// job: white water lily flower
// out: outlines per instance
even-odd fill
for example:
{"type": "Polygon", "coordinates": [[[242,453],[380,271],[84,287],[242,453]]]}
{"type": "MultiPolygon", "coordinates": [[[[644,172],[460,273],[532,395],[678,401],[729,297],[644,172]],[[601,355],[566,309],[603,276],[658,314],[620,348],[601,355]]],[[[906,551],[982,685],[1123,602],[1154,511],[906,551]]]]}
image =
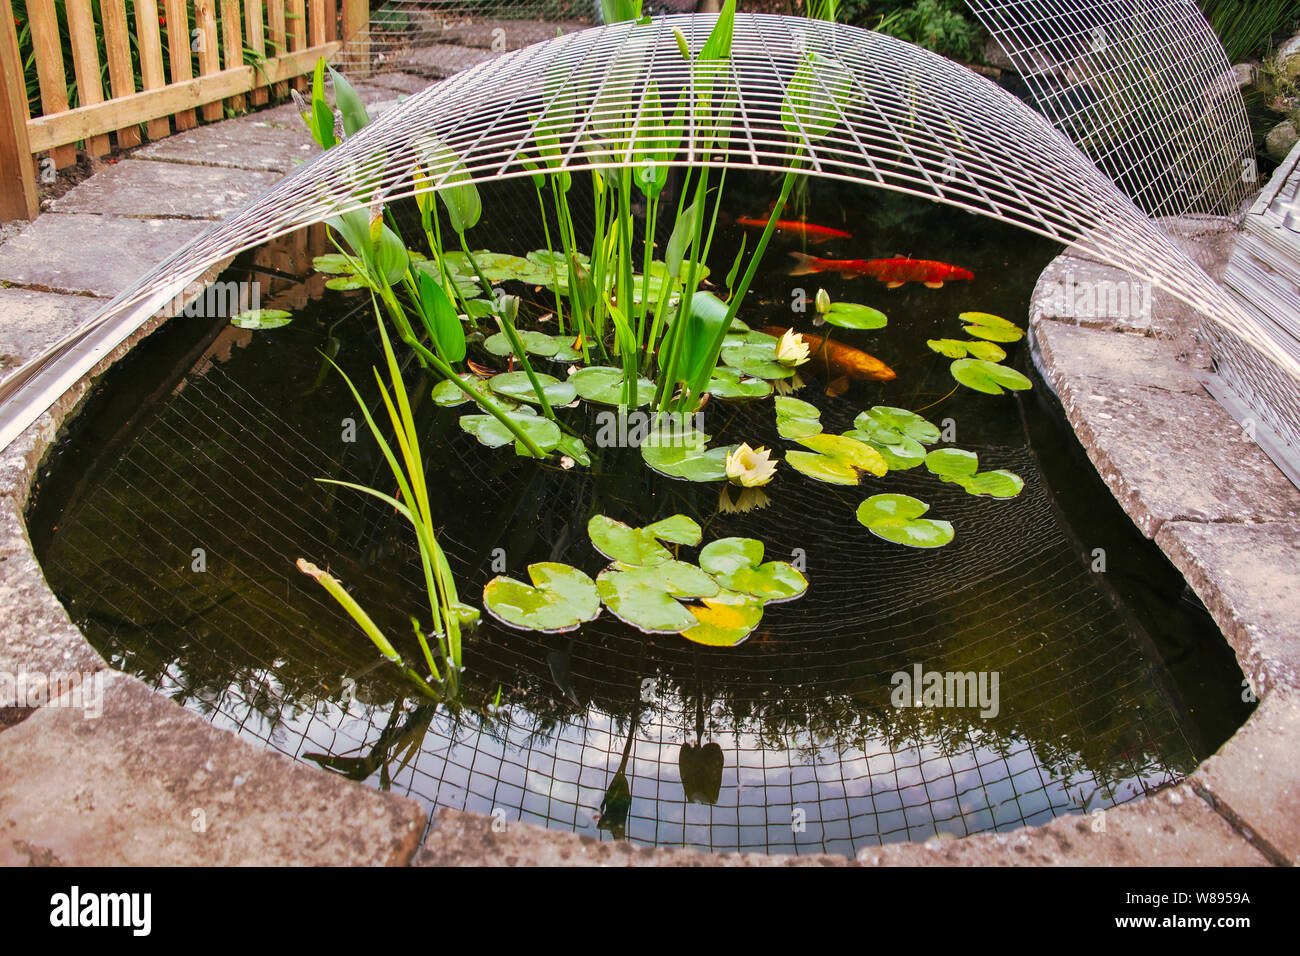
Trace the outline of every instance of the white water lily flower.
{"type": "Polygon", "coordinates": [[[810,348],[804,341],[802,335],[791,330],[787,330],[776,345],[776,360],[783,365],[790,367],[797,366],[809,361],[810,348]]]}
{"type": "Polygon", "coordinates": [[[747,443],[743,443],[725,457],[725,471],[729,481],[746,488],[758,487],[769,483],[775,475],[776,463],[771,458],[771,452],[766,448],[753,449],[747,443]]]}

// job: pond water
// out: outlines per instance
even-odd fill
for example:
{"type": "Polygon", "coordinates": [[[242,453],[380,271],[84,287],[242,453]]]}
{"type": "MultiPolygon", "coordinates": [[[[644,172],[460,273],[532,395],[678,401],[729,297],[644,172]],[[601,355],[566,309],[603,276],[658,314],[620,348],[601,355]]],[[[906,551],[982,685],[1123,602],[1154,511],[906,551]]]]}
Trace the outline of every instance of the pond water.
{"type": "MultiPolygon", "coordinates": [[[[338,374],[324,369],[319,350],[329,351],[374,400],[375,324],[361,293],[325,292],[310,257],[328,249],[319,226],[241,258],[225,278],[264,282],[263,305],[290,308],[296,319],[277,331],[244,332],[219,319],[173,320],[107,375],[44,467],[28,523],[49,583],[105,659],[223,727],[287,755],[422,801],[596,836],[727,851],[853,853],[867,845],[1006,829],[1109,807],[1183,778],[1246,719],[1240,672],[1209,616],[1108,495],[1036,376],[1032,392],[994,397],[959,388],[926,339],[961,336],[960,311],[991,311],[1023,325],[1034,280],[1058,247],[1019,231],[918,200],[832,183],[813,183],[794,213],[855,236],[807,251],[845,257],[915,256],[970,268],[974,281],[887,290],[873,279],[787,275],[798,241],[777,238],[742,316],[751,326],[812,324],[791,309],[794,288],[876,306],[890,317],[885,330],[834,334],[894,368],[893,382],[860,382],[834,398],[815,379],[797,395],[819,406],[828,432],[846,431],[859,411],[878,404],[906,407],[954,430],[953,443],[1023,477],[1026,489],[1010,501],[971,496],[918,468],[843,488],[785,472],[770,488],[772,506],[745,514],[716,514],[718,490],[652,474],[634,449],[601,449],[592,468],[567,470],[483,447],[456,426],[465,408],[418,407],[437,520],[462,598],[478,606],[483,585],[501,569],[520,578],[531,561],[566,561],[594,575],[605,563],[587,541],[586,521],[599,512],[637,526],[680,512],[697,518],[707,539],[737,534],[764,540],[768,556],[802,563],[811,587],[800,601],[769,606],[758,631],[735,649],[700,647],[673,635],[649,637],[606,614],[568,635],[516,631],[487,618],[465,643],[465,708],[449,709],[408,697],[407,686],[321,590],[294,569],[299,556],[331,569],[390,634],[406,634],[423,592],[410,529],[390,508],[314,480],[329,476],[384,487],[391,481],[338,374]],[[936,550],[909,549],[877,539],[853,519],[858,502],[881,490],[915,495],[958,529],[954,543],[936,550]],[[997,674],[995,706],[894,706],[895,675],[922,671],[997,674]],[[631,799],[598,826],[603,798],[624,780],[631,799]]],[[[510,183],[487,191],[476,244],[515,254],[543,245],[517,213],[532,191],[510,183]]],[[[724,275],[741,237],[733,218],[764,214],[775,187],[769,177],[731,175],[712,269],[724,275]]],[[[716,445],[744,440],[781,449],[769,400],[749,405],[711,402],[704,411],[716,445]]],[[[1007,360],[1032,375],[1023,341],[1007,360]]]]}

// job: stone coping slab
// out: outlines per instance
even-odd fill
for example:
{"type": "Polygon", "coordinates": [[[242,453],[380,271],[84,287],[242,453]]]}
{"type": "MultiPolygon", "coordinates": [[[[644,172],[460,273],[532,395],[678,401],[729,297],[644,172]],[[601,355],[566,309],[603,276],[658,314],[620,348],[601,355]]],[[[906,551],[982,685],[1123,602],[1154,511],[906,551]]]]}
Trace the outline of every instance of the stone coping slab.
{"type": "Polygon", "coordinates": [[[198,127],[156,141],[133,153],[134,157],[178,163],[288,173],[322,151],[311,138],[302,122],[295,116],[296,127],[263,119],[261,113],[251,115],[226,122],[198,127]]]}
{"type": "Polygon", "coordinates": [[[96,298],[49,293],[20,288],[0,288],[0,381],[4,380],[15,368],[37,356],[56,342],[77,329],[103,306],[103,301],[96,298]]]}
{"type": "Polygon", "coordinates": [[[155,162],[128,157],[79,184],[51,204],[52,211],[70,213],[91,213],[150,219],[217,219],[228,215],[277,182],[282,177],[277,173],[229,168],[222,169],[184,164],[155,162]]]}
{"type": "Polygon", "coordinates": [[[113,297],[205,229],[205,223],[179,220],[149,220],[108,216],[44,213],[18,236],[0,245],[0,282],[54,292],[113,297]]]}

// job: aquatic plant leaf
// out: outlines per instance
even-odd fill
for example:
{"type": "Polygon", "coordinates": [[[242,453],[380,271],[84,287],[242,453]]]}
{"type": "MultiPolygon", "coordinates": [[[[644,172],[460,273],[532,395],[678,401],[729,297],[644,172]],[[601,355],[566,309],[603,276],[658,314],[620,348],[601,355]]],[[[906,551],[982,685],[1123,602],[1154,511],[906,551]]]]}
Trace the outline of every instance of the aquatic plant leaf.
{"type": "Polygon", "coordinates": [[[882,312],[866,305],[844,302],[833,302],[829,310],[821,315],[828,324],[855,330],[873,330],[887,327],[887,316],[882,312]]]}
{"type": "Polygon", "coordinates": [[[968,358],[955,360],[950,367],[954,379],[961,384],[980,392],[997,395],[1003,394],[1004,388],[1014,391],[1029,390],[1032,386],[1031,381],[1021,373],[1006,366],[987,361],[968,358]]]}
{"type": "MultiPolygon", "coordinates": [[[[521,408],[515,411],[508,411],[504,414],[544,451],[550,451],[557,447],[562,435],[558,425],[548,419],[539,416],[530,409],[521,408]]],[[[516,436],[491,414],[461,416],[459,423],[461,428],[474,436],[487,447],[499,447],[514,441],[516,436]]]]}
{"type": "Polygon", "coordinates": [[[707,646],[734,647],[746,640],[762,620],[764,601],[751,595],[721,589],[716,596],[701,599],[701,605],[690,605],[686,608],[696,620],[696,624],[680,632],[681,636],[695,643],[707,646]]]}
{"type": "MultiPolygon", "coordinates": [[[[437,405],[444,407],[452,407],[463,404],[471,399],[449,379],[443,379],[430,391],[430,398],[437,405]]],[[[477,395],[484,397],[490,397],[490,393],[485,380],[470,374],[461,374],[458,379],[466,385],[477,395]]],[[[504,407],[511,408],[515,407],[514,403],[506,401],[504,407]]]]}
{"type": "Polygon", "coordinates": [[[822,432],[823,427],[820,421],[820,410],[807,402],[787,396],[777,396],[774,400],[778,433],[783,438],[794,440],[806,438],[822,432]]]}
{"type": "Polygon", "coordinates": [[[370,123],[370,118],[360,97],[345,77],[330,66],[329,71],[333,84],[335,103],[340,113],[345,134],[350,137],[370,123]]]}
{"type": "Polygon", "coordinates": [[[671,559],[654,566],[630,567],[619,565],[601,572],[596,583],[598,594],[610,612],[620,619],[647,633],[676,633],[695,625],[695,618],[678,599],[716,596],[719,589],[715,580],[699,568],[684,562],[671,559]]]}
{"type": "Polygon", "coordinates": [[[900,471],[917,467],[924,462],[926,454],[925,446],[913,439],[899,436],[895,441],[888,443],[871,439],[867,433],[855,430],[844,432],[845,436],[861,441],[875,449],[885,461],[890,471],[900,471]]]}
{"type": "Polygon", "coordinates": [[[957,359],[968,357],[994,362],[999,362],[1006,358],[1006,352],[993,342],[950,339],[927,339],[927,346],[932,350],[948,358],[957,359]]]}
{"type": "Polygon", "coordinates": [[[719,399],[733,401],[763,398],[771,394],[773,389],[770,383],[762,379],[743,377],[741,373],[731,368],[717,367],[713,371],[705,391],[719,399]]]}
{"type": "Polygon", "coordinates": [[[583,467],[589,467],[592,461],[590,453],[582,439],[575,436],[563,434],[556,447],[557,451],[572,458],[574,463],[583,467]]]}
{"type": "Polygon", "coordinates": [[[335,291],[349,291],[366,288],[367,284],[364,280],[353,275],[346,276],[336,276],[328,280],[325,284],[326,288],[335,291]]]}
{"type": "Polygon", "coordinates": [[[489,282],[518,281],[531,285],[546,285],[554,280],[549,266],[528,258],[483,250],[477,250],[472,253],[473,263],[464,252],[446,252],[443,257],[445,263],[457,273],[477,280],[473,266],[477,265],[480,271],[489,282]]]}
{"type": "Polygon", "coordinates": [[[990,341],[1008,343],[1019,341],[1024,337],[1024,332],[1018,326],[1002,317],[982,312],[964,312],[957,317],[967,324],[963,330],[969,335],[990,341]]]}
{"type": "Polygon", "coordinates": [[[932,444],[941,438],[940,429],[921,416],[909,410],[890,406],[875,406],[857,415],[854,421],[855,430],[865,433],[871,440],[888,444],[901,444],[903,439],[910,439],[923,444],[932,444]]]}
{"type": "Polygon", "coordinates": [[[789,378],[795,374],[795,368],[779,363],[776,359],[776,351],[779,340],[775,337],[762,332],[752,331],[740,336],[727,335],[721,351],[722,362],[748,376],[770,380],[789,378]]]}
{"type": "Polygon", "coordinates": [[[798,440],[800,444],[813,450],[809,452],[792,451],[787,453],[786,461],[792,468],[814,479],[835,484],[855,485],[859,483],[860,472],[867,472],[878,477],[883,475],[889,470],[885,460],[877,450],[866,444],[851,437],[826,434],[817,434],[798,440]]]}
{"type": "Polygon", "coordinates": [[[288,311],[272,309],[260,309],[256,310],[246,310],[235,315],[230,319],[230,324],[242,329],[259,330],[268,330],[278,328],[288,324],[292,321],[292,314],[288,311]]]}
{"type": "Polygon", "coordinates": [[[601,608],[596,584],[588,575],[568,565],[552,562],[529,564],[528,571],[532,586],[505,576],[494,577],[485,587],[483,593],[483,605],[493,617],[515,628],[551,633],[570,631],[598,616],[601,608]]]}
{"type": "Polygon", "coordinates": [[[688,517],[680,515],[643,528],[634,528],[604,515],[595,515],[588,521],[588,533],[594,547],[604,556],[627,566],[654,566],[672,559],[672,553],[659,542],[665,540],[674,543],[691,543],[690,538],[698,542],[701,531],[697,523],[688,517]]]}
{"type": "Polygon", "coordinates": [[[650,468],[669,477],[695,482],[706,483],[726,480],[726,458],[738,445],[721,446],[714,448],[698,448],[680,445],[653,445],[643,444],[641,448],[643,459],[650,468]]]}
{"type": "Polygon", "coordinates": [[[899,494],[878,494],[866,499],[858,508],[856,514],[859,521],[875,535],[890,542],[918,548],[931,548],[945,545],[953,540],[954,532],[950,522],[922,517],[930,509],[928,504],[910,496],[899,494]]]}
{"type": "MultiPolygon", "coordinates": [[[[488,379],[487,383],[493,392],[516,401],[532,403],[541,403],[527,372],[519,371],[499,374],[488,379]]],[[[576,398],[576,389],[568,382],[562,382],[552,376],[536,372],[536,377],[548,402],[553,406],[565,406],[576,398]]]]}
{"type": "Polygon", "coordinates": [[[421,271],[418,285],[419,295],[418,305],[420,316],[426,329],[442,357],[450,364],[464,360],[467,350],[465,331],[455,307],[440,283],[430,271],[421,271]]]}
{"type": "Polygon", "coordinates": [[[925,462],[927,469],[932,473],[946,480],[950,480],[973,477],[978,470],[978,457],[976,453],[956,448],[944,448],[931,451],[926,455],[925,462]]]}
{"type": "MultiPolygon", "coordinates": [[[[555,358],[559,352],[568,348],[569,336],[554,336],[534,330],[517,332],[524,345],[525,352],[545,358],[555,358]]],[[[508,338],[503,332],[497,332],[484,339],[484,347],[489,353],[503,357],[512,355],[513,351],[508,338]]]]}
{"type": "Polygon", "coordinates": [[[330,253],[317,256],[313,259],[313,268],[318,272],[331,275],[351,275],[355,273],[354,266],[347,256],[340,253],[330,253]]]}
{"type": "MultiPolygon", "coordinates": [[[[585,400],[605,405],[618,406],[623,405],[623,369],[607,366],[591,366],[578,369],[567,380],[575,389],[577,395],[585,400]]],[[[635,406],[638,407],[649,403],[654,398],[655,383],[645,378],[638,378],[637,382],[635,406]]]]}
{"type": "Polygon", "coordinates": [[[980,495],[1003,499],[1016,497],[1024,488],[1024,480],[1014,473],[1003,469],[998,469],[958,479],[955,482],[972,495],[980,495]]]}
{"type": "Polygon", "coordinates": [[[750,595],[768,603],[789,601],[802,596],[809,586],[805,576],[789,562],[779,561],[763,562],[764,546],[760,540],[749,538],[730,537],[712,541],[701,550],[699,562],[701,568],[711,574],[724,589],[750,595]]]}

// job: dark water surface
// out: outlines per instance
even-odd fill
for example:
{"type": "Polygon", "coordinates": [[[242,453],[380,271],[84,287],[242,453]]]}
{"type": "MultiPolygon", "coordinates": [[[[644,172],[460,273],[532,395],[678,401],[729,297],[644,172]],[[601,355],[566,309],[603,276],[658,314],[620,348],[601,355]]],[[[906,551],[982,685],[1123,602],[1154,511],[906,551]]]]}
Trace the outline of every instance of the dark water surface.
{"type": "MultiPolygon", "coordinates": [[[[1037,379],[1033,393],[998,398],[958,389],[926,338],[962,337],[959,311],[991,311],[1023,324],[1034,279],[1058,249],[1026,233],[920,201],[834,184],[814,184],[804,206],[811,221],[852,231],[855,238],[808,251],[846,257],[920,256],[971,268],[975,281],[888,291],[874,280],[787,276],[791,239],[775,241],[743,317],[751,325],[811,325],[790,310],[794,287],[877,306],[890,316],[887,329],[834,335],[885,360],[899,375],[829,399],[815,381],[798,395],[821,406],[828,433],[846,430],[858,411],[883,402],[954,422],[956,445],[979,452],[982,469],[1009,468],[1025,478],[1025,492],[1010,502],[972,497],[917,468],[844,489],[781,470],[766,511],[717,516],[717,490],[652,475],[634,450],[604,449],[592,469],[567,471],[482,447],[456,427],[460,409],[418,406],[435,508],[462,598],[476,605],[496,561],[520,578],[531,561],[562,560],[594,574],[605,564],[586,541],[586,520],[598,512],[638,525],[682,511],[705,525],[705,539],[743,534],[764,540],[769,558],[804,559],[811,588],[801,601],[769,607],[758,632],[736,649],[701,648],[675,636],[648,638],[606,615],[568,636],[533,635],[486,621],[465,644],[467,709],[454,712],[407,700],[402,682],[323,592],[293,568],[298,556],[331,568],[391,635],[405,636],[423,595],[409,527],[374,501],[314,481],[327,476],[387,487],[391,481],[339,376],[323,371],[318,349],[330,349],[365,391],[378,350],[366,299],[297,280],[324,246],[319,228],[243,258],[228,277],[259,277],[297,317],[284,329],[250,334],[207,319],[176,320],[153,336],[108,375],[47,464],[29,522],[49,582],[104,657],[220,725],[289,755],[424,801],[611,838],[595,826],[602,798],[621,766],[632,790],[625,835],[639,842],[730,850],[849,853],[882,842],[1010,828],[1121,803],[1185,776],[1245,719],[1240,673],[1209,617],[1107,493],[1037,379]],[[881,490],[915,494],[956,526],[956,541],[932,552],[877,540],[854,520],[857,502],[881,490]],[[894,707],[891,675],[922,670],[998,673],[998,710],[894,707]],[[357,421],[358,441],[344,442],[345,418],[357,421]],[[484,711],[500,687],[500,712],[484,711]]],[[[512,253],[535,247],[531,189],[487,194],[476,243],[512,253]]],[[[711,402],[705,415],[716,444],[745,440],[783,450],[768,401],[748,406],[711,402]]],[[[769,178],[732,176],[726,202],[728,216],[762,215],[775,188],[769,178]]],[[[726,273],[741,232],[728,224],[715,242],[714,274],[726,273]]],[[[1025,343],[1018,343],[1008,361],[1029,372],[1025,343]]]]}

